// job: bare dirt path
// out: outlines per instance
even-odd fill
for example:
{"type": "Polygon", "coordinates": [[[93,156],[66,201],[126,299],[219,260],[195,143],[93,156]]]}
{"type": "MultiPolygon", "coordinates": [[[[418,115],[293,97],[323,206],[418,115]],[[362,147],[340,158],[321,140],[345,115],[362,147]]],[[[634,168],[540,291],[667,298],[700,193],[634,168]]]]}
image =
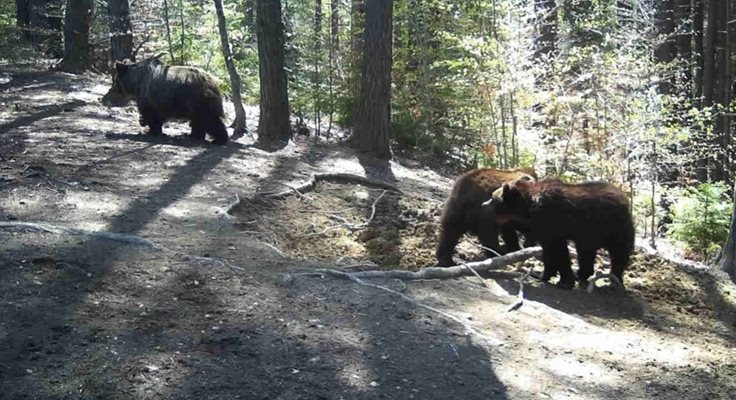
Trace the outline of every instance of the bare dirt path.
{"type": "MultiPolygon", "coordinates": [[[[0,68],[0,224],[0,399],[568,399],[736,399],[736,351],[734,347],[734,287],[717,274],[696,270],[683,271],[651,256],[637,255],[629,274],[629,290],[565,291],[531,282],[525,286],[528,299],[518,311],[505,312],[515,300],[519,271],[539,263],[535,261],[487,275],[490,291],[473,279],[407,282],[375,281],[464,320],[486,336],[467,335],[461,325],[389,294],[341,280],[297,275],[300,270],[370,260],[386,267],[415,269],[431,262],[439,209],[451,181],[429,170],[394,162],[383,164],[358,157],[338,145],[319,145],[304,139],[272,154],[251,147],[247,137],[222,148],[189,141],[185,124],[171,124],[163,129],[169,136],[156,140],[140,134],[134,109],[107,109],[97,102],[107,88],[107,78],[0,68]],[[392,182],[401,192],[382,194],[382,189],[331,183],[320,184],[311,192],[264,204],[249,201],[256,192],[280,191],[316,172],[344,172],[392,182]],[[143,238],[155,246],[96,235],[89,232],[111,232],[143,238]],[[9,223],[37,222],[77,230],[58,230],[13,226],[9,223]],[[237,196],[245,200],[228,215],[224,211],[237,196]],[[349,229],[368,220],[375,203],[375,218],[362,229],[349,229]]],[[[469,241],[462,244],[461,256],[473,257],[477,252],[469,241]]],[[[249,109],[249,124],[253,126],[254,109],[249,109]]]]}

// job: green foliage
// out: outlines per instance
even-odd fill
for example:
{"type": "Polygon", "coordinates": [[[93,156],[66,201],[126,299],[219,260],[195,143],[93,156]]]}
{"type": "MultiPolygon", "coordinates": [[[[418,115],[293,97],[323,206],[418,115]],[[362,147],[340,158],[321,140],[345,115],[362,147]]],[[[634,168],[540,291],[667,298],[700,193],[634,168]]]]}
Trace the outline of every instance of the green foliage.
{"type": "Polygon", "coordinates": [[[15,0],[11,0],[9,1],[3,1],[0,5],[0,51],[5,52],[16,39],[15,0]]]}
{"type": "Polygon", "coordinates": [[[729,232],[729,227],[732,209],[732,204],[728,195],[728,188],[724,183],[704,183],[694,188],[689,188],[684,195],[679,198],[673,209],[673,223],[668,236],[685,245],[688,250],[703,258],[714,257],[720,249],[720,245],[725,242],[729,232]]]}

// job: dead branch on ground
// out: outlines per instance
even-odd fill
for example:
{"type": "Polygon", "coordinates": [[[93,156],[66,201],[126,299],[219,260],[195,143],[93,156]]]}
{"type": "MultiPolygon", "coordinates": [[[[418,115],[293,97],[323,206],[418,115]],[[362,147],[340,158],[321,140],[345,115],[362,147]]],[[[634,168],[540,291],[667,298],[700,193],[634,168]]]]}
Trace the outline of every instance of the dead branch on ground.
{"type": "MultiPolygon", "coordinates": [[[[486,271],[500,268],[535,257],[537,258],[541,257],[542,248],[535,246],[482,261],[467,263],[462,265],[451,267],[429,267],[423,268],[417,271],[399,270],[374,270],[353,272],[350,274],[357,278],[379,278],[413,280],[428,279],[447,279],[471,275],[470,268],[478,272],[486,271]]],[[[319,269],[309,272],[322,273],[329,273],[330,269],[319,269]]]]}

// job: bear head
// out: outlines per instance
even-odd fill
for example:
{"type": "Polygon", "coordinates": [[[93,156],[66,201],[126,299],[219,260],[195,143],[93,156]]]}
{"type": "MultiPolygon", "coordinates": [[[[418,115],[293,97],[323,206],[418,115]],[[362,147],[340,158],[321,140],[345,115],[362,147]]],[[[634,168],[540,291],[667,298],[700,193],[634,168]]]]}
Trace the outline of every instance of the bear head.
{"type": "Polygon", "coordinates": [[[483,210],[494,218],[497,223],[506,223],[512,221],[523,221],[528,219],[529,215],[529,210],[531,205],[530,192],[537,180],[530,176],[523,176],[513,181],[504,183],[501,188],[494,191],[490,199],[482,204],[483,210]]]}

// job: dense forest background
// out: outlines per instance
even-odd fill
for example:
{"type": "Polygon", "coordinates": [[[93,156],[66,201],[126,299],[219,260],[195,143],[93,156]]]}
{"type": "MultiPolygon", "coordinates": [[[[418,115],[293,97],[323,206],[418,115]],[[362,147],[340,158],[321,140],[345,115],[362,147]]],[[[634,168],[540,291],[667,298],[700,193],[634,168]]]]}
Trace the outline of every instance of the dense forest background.
{"type": "MultiPolygon", "coordinates": [[[[666,235],[684,244],[693,256],[710,259],[720,254],[729,232],[734,176],[733,117],[733,71],[736,10],[732,1],[724,0],[507,0],[450,2],[433,0],[362,1],[100,0],[13,0],[0,3],[0,53],[12,63],[41,56],[65,70],[109,73],[111,61],[164,53],[167,63],[199,66],[220,78],[224,90],[255,106],[264,97],[263,66],[273,60],[265,52],[259,57],[259,46],[272,39],[282,50],[286,80],[286,94],[296,132],[310,132],[318,140],[343,139],[352,131],[391,137],[373,153],[386,157],[389,143],[393,153],[460,171],[475,167],[534,167],[541,176],[558,176],[570,181],[601,179],[618,183],[630,193],[640,233],[653,237],[666,235]],[[217,8],[222,9],[222,29],[218,29],[217,8]]],[[[735,251],[729,240],[724,256],[735,251]]]]}

